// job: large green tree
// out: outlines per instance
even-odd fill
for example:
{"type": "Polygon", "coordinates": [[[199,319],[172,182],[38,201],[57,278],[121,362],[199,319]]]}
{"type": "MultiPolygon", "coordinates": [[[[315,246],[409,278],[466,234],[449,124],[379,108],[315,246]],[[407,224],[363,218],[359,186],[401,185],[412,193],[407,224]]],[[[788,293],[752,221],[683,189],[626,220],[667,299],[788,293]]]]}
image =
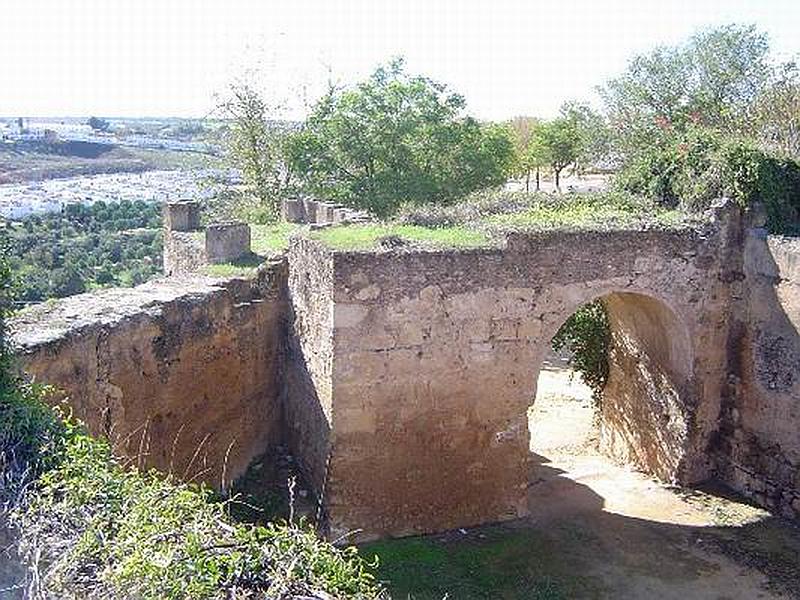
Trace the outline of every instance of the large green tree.
{"type": "Polygon", "coordinates": [[[648,53],[636,56],[622,75],[608,82],[601,90],[619,149],[628,156],[659,143],[665,143],[675,134],[680,135],[689,127],[698,124],[728,133],[741,131],[752,117],[755,103],[773,77],[773,67],[769,57],[768,37],[753,26],[727,25],[702,31],[680,45],[659,47],[648,53]]]}
{"type": "Polygon", "coordinates": [[[300,130],[291,136],[287,144],[287,162],[291,171],[309,192],[384,216],[392,214],[402,203],[447,203],[477,189],[501,184],[505,181],[514,154],[509,132],[505,127],[483,124],[464,114],[465,98],[451,92],[443,85],[421,76],[406,74],[402,60],[396,60],[378,68],[367,80],[351,88],[330,90],[315,106],[300,130]]]}

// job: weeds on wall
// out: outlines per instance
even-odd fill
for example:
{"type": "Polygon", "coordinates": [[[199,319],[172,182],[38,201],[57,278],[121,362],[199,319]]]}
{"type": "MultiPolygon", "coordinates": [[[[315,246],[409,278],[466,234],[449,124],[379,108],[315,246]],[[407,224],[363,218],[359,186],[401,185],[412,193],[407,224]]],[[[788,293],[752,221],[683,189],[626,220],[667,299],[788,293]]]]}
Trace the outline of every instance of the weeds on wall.
{"type": "Polygon", "coordinates": [[[556,352],[567,351],[570,355],[570,366],[579,373],[582,379],[592,390],[592,397],[597,409],[601,406],[603,390],[608,380],[609,371],[608,356],[611,337],[609,321],[606,309],[601,300],[596,300],[583,306],[567,319],[552,339],[552,347],[556,352]]]}

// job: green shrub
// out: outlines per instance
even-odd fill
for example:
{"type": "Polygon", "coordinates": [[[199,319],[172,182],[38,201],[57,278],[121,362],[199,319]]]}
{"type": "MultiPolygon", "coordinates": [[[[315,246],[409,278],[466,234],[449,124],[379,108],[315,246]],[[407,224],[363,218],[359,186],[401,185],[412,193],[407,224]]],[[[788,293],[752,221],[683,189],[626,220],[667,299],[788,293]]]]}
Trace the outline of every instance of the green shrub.
{"type": "Polygon", "coordinates": [[[794,233],[798,227],[798,212],[800,208],[800,164],[793,160],[768,154],[747,140],[722,136],[701,128],[692,128],[684,135],[676,137],[664,145],[651,148],[631,160],[616,177],[615,184],[620,189],[652,198],[665,205],[673,206],[679,203],[685,210],[698,212],[707,209],[714,199],[724,196],[730,197],[744,207],[757,202],[763,204],[767,214],[767,226],[775,233],[794,233]]]}
{"type": "Polygon", "coordinates": [[[607,382],[609,373],[608,355],[611,338],[610,327],[607,312],[602,301],[597,300],[581,307],[562,325],[551,342],[553,348],[556,352],[567,350],[570,354],[569,365],[579,373],[582,379],[591,389],[596,407],[600,406],[603,390],[607,382]]]}
{"type": "Polygon", "coordinates": [[[229,503],[215,500],[212,491],[204,487],[175,481],[156,472],[143,473],[117,463],[107,442],[93,438],[71,419],[62,419],[42,402],[39,392],[23,385],[19,393],[4,396],[0,410],[2,468],[5,481],[27,477],[26,486],[14,499],[9,521],[19,533],[19,553],[37,569],[40,591],[54,597],[151,598],[286,598],[323,591],[335,598],[377,598],[380,592],[369,569],[353,546],[341,550],[318,538],[313,530],[295,524],[271,524],[265,527],[233,523],[228,516],[229,503]]]}

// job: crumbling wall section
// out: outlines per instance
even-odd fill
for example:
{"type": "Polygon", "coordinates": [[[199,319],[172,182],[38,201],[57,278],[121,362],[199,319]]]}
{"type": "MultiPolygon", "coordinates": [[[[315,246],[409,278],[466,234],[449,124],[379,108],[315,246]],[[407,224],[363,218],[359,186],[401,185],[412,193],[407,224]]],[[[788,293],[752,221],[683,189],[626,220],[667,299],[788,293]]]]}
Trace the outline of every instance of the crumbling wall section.
{"type": "Polygon", "coordinates": [[[789,516],[800,516],[800,240],[767,235],[763,229],[751,228],[746,233],[744,244],[743,281],[735,287],[738,300],[737,320],[732,325],[735,343],[731,345],[731,398],[721,426],[725,435],[720,469],[722,477],[735,488],[762,505],[789,516]]]}
{"type": "Polygon", "coordinates": [[[61,388],[75,414],[96,434],[108,436],[117,452],[143,466],[152,466],[188,479],[206,480],[217,487],[241,474],[252,458],[281,440],[279,400],[281,352],[284,326],[286,265],[281,261],[263,266],[255,278],[223,280],[201,277],[157,280],[131,289],[113,289],[73,297],[32,307],[13,319],[11,325],[25,370],[38,380],[61,388]]]}

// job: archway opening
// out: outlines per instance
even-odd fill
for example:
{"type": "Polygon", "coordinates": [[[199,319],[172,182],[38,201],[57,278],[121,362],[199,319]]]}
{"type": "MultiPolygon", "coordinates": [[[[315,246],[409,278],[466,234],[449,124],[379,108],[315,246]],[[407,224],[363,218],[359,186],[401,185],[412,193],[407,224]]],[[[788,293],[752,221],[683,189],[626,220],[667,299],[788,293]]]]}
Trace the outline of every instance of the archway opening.
{"type": "Polygon", "coordinates": [[[560,490],[574,489],[565,480],[590,484],[607,502],[621,501],[621,495],[632,501],[654,479],[669,482],[686,482],[685,466],[690,459],[691,438],[689,413],[691,386],[692,349],[686,324],[663,301],[642,293],[612,292],[589,300],[556,325],[557,331],[542,358],[534,401],[528,411],[532,468],[529,503],[532,514],[580,509],[572,505],[577,499],[561,495],[560,490]]]}

